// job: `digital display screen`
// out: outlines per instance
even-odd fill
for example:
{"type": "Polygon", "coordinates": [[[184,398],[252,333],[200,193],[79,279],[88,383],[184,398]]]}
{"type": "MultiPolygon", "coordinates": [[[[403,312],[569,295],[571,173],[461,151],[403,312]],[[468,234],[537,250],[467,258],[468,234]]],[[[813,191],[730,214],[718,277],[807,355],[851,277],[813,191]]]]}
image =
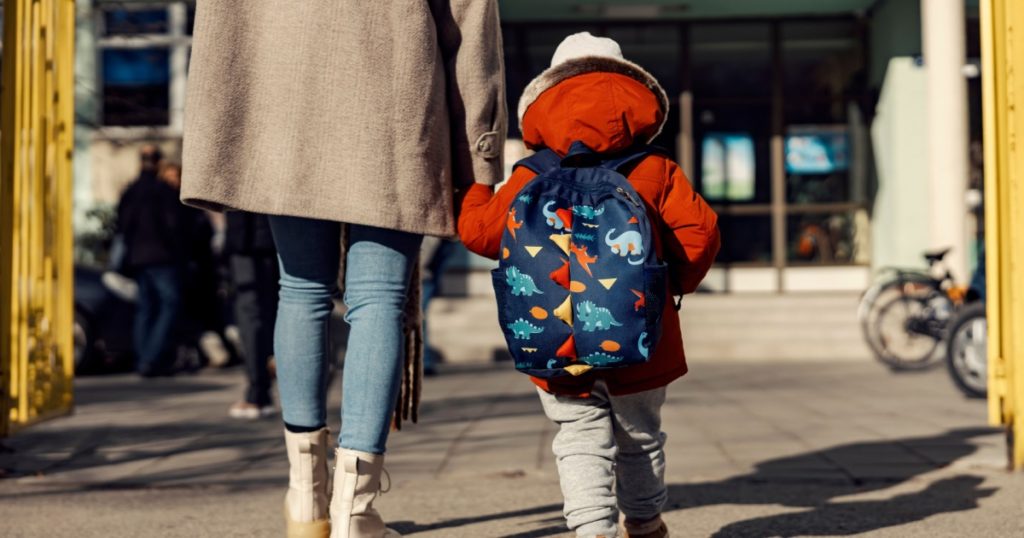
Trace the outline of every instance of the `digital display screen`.
{"type": "Polygon", "coordinates": [[[718,200],[740,202],[753,200],[755,196],[755,150],[752,135],[745,133],[708,133],[702,141],[701,175],[702,195],[709,200],[718,200]]]}
{"type": "Polygon", "coordinates": [[[785,140],[785,165],[787,173],[795,175],[811,175],[830,174],[834,172],[847,170],[849,166],[849,137],[844,127],[801,127],[790,129],[785,140]]]}

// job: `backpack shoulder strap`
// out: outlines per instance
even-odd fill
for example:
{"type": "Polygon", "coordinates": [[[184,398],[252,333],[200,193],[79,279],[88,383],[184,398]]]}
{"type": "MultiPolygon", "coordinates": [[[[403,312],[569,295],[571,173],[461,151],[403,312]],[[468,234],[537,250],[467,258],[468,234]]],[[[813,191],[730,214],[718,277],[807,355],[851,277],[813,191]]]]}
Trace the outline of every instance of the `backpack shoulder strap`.
{"type": "Polygon", "coordinates": [[[653,146],[638,146],[627,152],[616,156],[610,159],[602,161],[600,167],[618,172],[626,177],[633,167],[646,157],[653,154],[666,154],[663,149],[653,146]]]}
{"type": "Polygon", "coordinates": [[[547,149],[543,149],[530,156],[519,161],[514,165],[513,169],[520,167],[524,167],[534,172],[539,175],[560,167],[561,163],[561,158],[553,150],[547,149]]]}

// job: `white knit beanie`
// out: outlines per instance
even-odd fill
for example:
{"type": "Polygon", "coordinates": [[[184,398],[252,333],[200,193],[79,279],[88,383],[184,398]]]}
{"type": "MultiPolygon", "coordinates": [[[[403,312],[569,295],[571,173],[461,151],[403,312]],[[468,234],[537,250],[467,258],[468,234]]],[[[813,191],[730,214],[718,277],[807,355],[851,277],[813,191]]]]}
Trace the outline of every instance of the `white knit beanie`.
{"type": "Polygon", "coordinates": [[[620,45],[612,39],[594,36],[588,32],[582,32],[568,36],[562,41],[553,55],[550,67],[555,67],[570,61],[588,57],[601,57],[625,61],[620,45]]]}
{"type": "Polygon", "coordinates": [[[569,78],[592,72],[608,72],[621,74],[632,78],[643,84],[656,95],[663,114],[662,123],[651,139],[659,134],[667,118],[669,103],[666,92],[652,75],[638,65],[625,59],[619,44],[610,38],[596,37],[586,31],[566,37],[555,51],[549,68],[543,72],[526,87],[519,103],[518,116],[521,129],[523,119],[527,110],[539,97],[546,90],[569,78]]]}

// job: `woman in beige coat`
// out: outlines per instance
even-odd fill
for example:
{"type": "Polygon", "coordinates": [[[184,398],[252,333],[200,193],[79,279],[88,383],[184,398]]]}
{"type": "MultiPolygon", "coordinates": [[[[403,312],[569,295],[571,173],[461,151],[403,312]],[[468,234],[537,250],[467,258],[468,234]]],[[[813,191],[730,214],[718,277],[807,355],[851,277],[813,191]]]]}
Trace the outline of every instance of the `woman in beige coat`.
{"type": "Polygon", "coordinates": [[[187,105],[182,198],[187,203],[208,208],[245,210],[269,215],[281,264],[281,290],[275,337],[275,351],[290,473],[285,508],[289,536],[396,537],[371,506],[379,488],[385,444],[400,387],[405,349],[416,350],[418,342],[403,331],[411,279],[422,235],[454,236],[453,198],[459,184],[499,182],[506,121],[501,39],[496,0],[308,0],[284,4],[271,0],[198,2],[187,105]],[[351,325],[344,370],[342,416],[332,499],[329,506],[326,416],[327,326],[341,261],[344,265],[346,319],[351,325]]]}

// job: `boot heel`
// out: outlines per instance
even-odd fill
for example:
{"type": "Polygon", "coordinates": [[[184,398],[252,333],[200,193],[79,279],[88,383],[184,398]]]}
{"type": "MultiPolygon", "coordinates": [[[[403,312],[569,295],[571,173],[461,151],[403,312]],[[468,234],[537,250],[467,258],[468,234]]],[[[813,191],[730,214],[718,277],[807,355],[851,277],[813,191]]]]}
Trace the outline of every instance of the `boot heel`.
{"type": "Polygon", "coordinates": [[[286,521],[286,538],[330,538],[331,528],[329,520],[319,520],[311,522],[298,522],[291,519],[287,505],[283,508],[286,521]]]}

